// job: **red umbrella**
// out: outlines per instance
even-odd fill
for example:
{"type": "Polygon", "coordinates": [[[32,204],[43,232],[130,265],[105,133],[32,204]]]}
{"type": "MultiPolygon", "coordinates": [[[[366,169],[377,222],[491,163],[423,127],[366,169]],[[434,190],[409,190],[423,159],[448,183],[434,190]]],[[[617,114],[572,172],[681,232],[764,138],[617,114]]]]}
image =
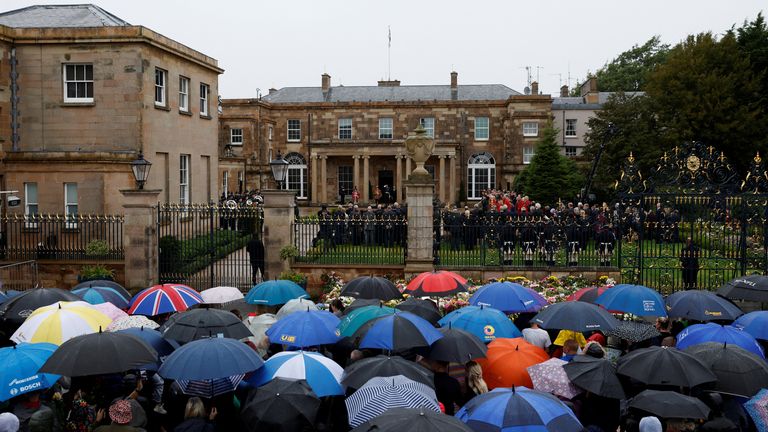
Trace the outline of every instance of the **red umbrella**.
{"type": "Polygon", "coordinates": [[[580,301],[595,304],[596,299],[607,290],[612,286],[604,286],[602,287],[588,287],[580,289],[567,297],[567,301],[580,301]]]}
{"type": "Polygon", "coordinates": [[[459,292],[467,291],[467,280],[455,273],[446,271],[434,271],[422,273],[415,277],[406,287],[405,292],[412,296],[422,297],[426,296],[435,297],[450,297],[459,292]]]}

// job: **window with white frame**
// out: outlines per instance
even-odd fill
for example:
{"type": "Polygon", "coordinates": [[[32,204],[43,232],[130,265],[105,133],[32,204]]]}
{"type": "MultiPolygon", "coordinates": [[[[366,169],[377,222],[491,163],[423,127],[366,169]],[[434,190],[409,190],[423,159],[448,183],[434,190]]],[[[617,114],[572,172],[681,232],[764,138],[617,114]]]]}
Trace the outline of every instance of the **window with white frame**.
{"type": "Polygon", "coordinates": [[[166,107],[167,96],[166,98],[167,83],[167,71],[159,68],[155,68],[155,97],[154,101],[156,106],[166,107]]]}
{"type": "Polygon", "coordinates": [[[352,118],[343,118],[338,120],[338,133],[339,139],[352,139],[352,118]]]}
{"type": "Polygon", "coordinates": [[[576,124],[577,126],[577,119],[566,119],[565,137],[577,137],[576,124]]]}
{"type": "Polygon", "coordinates": [[[242,146],[243,144],[243,129],[241,128],[231,128],[230,131],[230,144],[233,145],[238,146],[242,146]]]}
{"type": "Polygon", "coordinates": [[[527,146],[523,148],[523,164],[530,164],[532,160],[535,155],[535,148],[530,146],[527,146]]]}
{"type": "Polygon", "coordinates": [[[222,174],[222,193],[225,199],[229,194],[229,171],[223,171],[222,174]]]}
{"type": "Polygon", "coordinates": [[[393,118],[379,118],[379,139],[393,139],[393,118]]]}
{"type": "Polygon", "coordinates": [[[576,157],[577,155],[577,147],[575,146],[566,146],[565,149],[565,156],[570,157],[576,157]]]}
{"type": "Polygon", "coordinates": [[[209,116],[209,98],[210,88],[208,84],[200,83],[200,116],[209,116]]]}
{"type": "Polygon", "coordinates": [[[432,137],[434,137],[435,125],[435,119],[432,117],[427,117],[423,118],[420,118],[420,124],[426,131],[427,136],[432,137]]]}
{"type": "Polygon", "coordinates": [[[481,199],[483,191],[490,189],[495,187],[495,159],[489,152],[482,152],[473,155],[469,158],[467,178],[468,178],[468,199],[481,199]]]}
{"type": "Polygon", "coordinates": [[[77,228],[78,201],[78,187],[77,183],[64,183],[64,207],[66,220],[65,224],[66,228],[77,228]]]}
{"type": "Polygon", "coordinates": [[[94,102],[94,89],[93,64],[63,64],[63,70],[64,102],[83,103],[94,102]]]}
{"type": "Polygon", "coordinates": [[[180,75],[179,80],[179,110],[183,112],[189,112],[189,85],[190,81],[189,78],[180,75]]]}
{"type": "Polygon", "coordinates": [[[338,183],[337,187],[342,199],[352,194],[353,188],[353,166],[338,166],[338,183]]]}
{"type": "Polygon", "coordinates": [[[489,140],[489,117],[476,117],[474,122],[475,128],[474,132],[475,140],[489,140]]]}
{"type": "MultiPolygon", "coordinates": [[[[38,196],[37,183],[31,182],[33,183],[24,183],[24,195],[25,205],[24,209],[25,215],[31,216],[39,214],[38,207],[38,196]]],[[[26,228],[37,228],[38,224],[35,220],[24,223],[26,228]]]]}
{"type": "Polygon", "coordinates": [[[283,183],[283,188],[287,190],[291,190],[295,192],[298,199],[306,199],[307,197],[308,182],[307,175],[307,166],[305,158],[299,153],[292,152],[287,154],[284,159],[289,163],[285,181],[283,183]]]}
{"type": "Polygon", "coordinates": [[[179,175],[179,204],[186,205],[190,204],[190,160],[191,158],[189,154],[180,154],[179,175]]]}
{"type": "Polygon", "coordinates": [[[297,142],[301,140],[301,124],[300,120],[296,119],[289,119],[287,122],[287,141],[292,142],[297,142]]]}
{"type": "Polygon", "coordinates": [[[523,136],[528,137],[534,137],[538,136],[539,132],[539,126],[537,122],[523,122],[522,126],[523,130],[523,136]]]}

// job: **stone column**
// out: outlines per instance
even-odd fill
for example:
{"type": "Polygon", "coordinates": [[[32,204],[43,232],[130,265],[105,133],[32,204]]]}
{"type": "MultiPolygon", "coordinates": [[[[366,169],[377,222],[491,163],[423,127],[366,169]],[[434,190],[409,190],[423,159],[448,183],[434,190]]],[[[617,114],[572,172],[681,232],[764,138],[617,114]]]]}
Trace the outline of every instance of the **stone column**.
{"type": "Polygon", "coordinates": [[[367,205],[370,200],[368,184],[370,180],[369,173],[369,160],[370,156],[364,154],[363,159],[363,165],[362,198],[363,204],[367,205]]]}
{"type": "Polygon", "coordinates": [[[283,247],[291,244],[293,236],[291,231],[293,227],[294,218],[295,196],[293,191],[273,190],[264,190],[262,194],[264,201],[263,208],[264,212],[263,241],[265,248],[265,271],[264,280],[277,278],[282,272],[290,270],[290,262],[280,260],[280,251],[283,247]]]}
{"type": "Polygon", "coordinates": [[[440,202],[445,202],[446,197],[445,196],[445,191],[446,187],[445,180],[445,156],[440,154],[439,159],[439,170],[438,195],[440,202]]]}
{"type": "Polygon", "coordinates": [[[311,162],[310,171],[310,181],[311,197],[312,197],[311,201],[316,202],[322,202],[318,200],[317,177],[317,155],[310,155],[311,162]]]}
{"type": "Polygon", "coordinates": [[[359,193],[363,193],[361,192],[360,179],[360,169],[359,162],[360,156],[356,155],[353,155],[353,187],[357,185],[358,191],[359,193]]]}
{"type": "Polygon", "coordinates": [[[134,190],[119,190],[122,195],[124,219],[123,230],[123,240],[125,260],[125,287],[133,293],[154,285],[158,283],[158,256],[157,233],[157,212],[158,196],[162,190],[134,190]]]}
{"type": "Polygon", "coordinates": [[[411,168],[411,161],[410,157],[406,156],[405,157],[405,164],[406,180],[409,179],[410,176],[412,171],[411,168]]]}
{"type": "Polygon", "coordinates": [[[321,158],[321,183],[320,187],[321,193],[321,198],[320,203],[326,203],[328,198],[327,189],[327,156],[323,155],[321,158]]]}
{"type": "Polygon", "coordinates": [[[403,156],[399,154],[395,156],[396,160],[396,169],[395,178],[396,186],[395,184],[396,190],[396,201],[401,203],[403,198],[402,189],[403,185],[402,178],[402,160],[403,156]]]}
{"type": "Polygon", "coordinates": [[[449,176],[450,180],[449,193],[449,200],[451,204],[455,203],[457,199],[457,195],[458,187],[456,183],[456,154],[450,156],[450,171],[449,176]]]}
{"type": "Polygon", "coordinates": [[[408,219],[407,232],[408,250],[404,272],[406,278],[416,274],[434,269],[433,245],[433,213],[434,181],[432,177],[424,167],[424,163],[428,160],[434,149],[434,140],[426,135],[426,131],[419,125],[414,133],[406,139],[406,148],[409,158],[414,160],[416,168],[413,172],[409,172],[409,177],[406,183],[407,209],[408,219]]]}

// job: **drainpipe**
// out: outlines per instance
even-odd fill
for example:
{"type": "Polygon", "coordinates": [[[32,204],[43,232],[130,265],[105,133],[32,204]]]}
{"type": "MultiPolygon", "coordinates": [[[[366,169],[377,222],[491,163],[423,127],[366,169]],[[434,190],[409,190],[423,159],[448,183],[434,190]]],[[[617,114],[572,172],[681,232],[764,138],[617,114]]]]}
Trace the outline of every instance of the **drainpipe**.
{"type": "Polygon", "coordinates": [[[19,98],[18,95],[18,82],[17,84],[18,77],[17,66],[16,47],[12,47],[10,54],[11,74],[10,72],[11,84],[11,130],[12,134],[11,138],[12,142],[12,151],[19,151],[19,135],[18,133],[19,125],[18,116],[19,118],[18,103],[19,98]]]}

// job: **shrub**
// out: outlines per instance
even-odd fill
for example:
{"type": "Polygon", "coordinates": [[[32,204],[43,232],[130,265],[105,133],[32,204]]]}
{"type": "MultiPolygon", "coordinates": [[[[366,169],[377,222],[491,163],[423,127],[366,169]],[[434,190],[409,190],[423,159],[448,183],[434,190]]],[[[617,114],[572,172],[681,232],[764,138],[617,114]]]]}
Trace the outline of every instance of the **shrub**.
{"type": "Polygon", "coordinates": [[[106,241],[102,240],[93,240],[87,244],[85,250],[86,256],[91,257],[100,257],[108,255],[110,251],[109,245],[106,241]]]}
{"type": "Polygon", "coordinates": [[[80,270],[80,277],[82,281],[89,280],[94,280],[105,279],[109,280],[113,279],[114,275],[114,271],[108,268],[103,265],[83,265],[80,270]]]}

